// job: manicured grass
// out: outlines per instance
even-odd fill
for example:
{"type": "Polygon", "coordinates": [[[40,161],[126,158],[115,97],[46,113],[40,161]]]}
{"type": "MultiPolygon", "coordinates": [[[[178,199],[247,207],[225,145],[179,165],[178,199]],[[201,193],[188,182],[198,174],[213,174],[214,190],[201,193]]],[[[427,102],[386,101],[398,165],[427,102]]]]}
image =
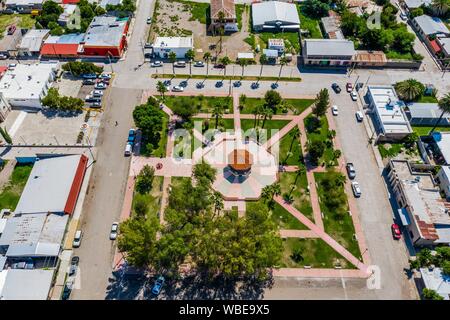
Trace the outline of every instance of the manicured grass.
{"type": "MultiPolygon", "coordinates": [[[[307,133],[307,137],[308,141],[318,140],[326,143],[329,139],[327,138],[329,130],[328,122],[325,116],[320,119],[320,127],[314,131],[310,131],[309,129],[314,120],[315,116],[311,114],[304,119],[305,126],[307,133]]],[[[334,150],[333,146],[327,146],[323,155],[319,160],[319,164],[324,164],[322,163],[328,164],[337,165],[337,160],[333,161],[334,157],[334,150]]]]}
{"type": "Polygon", "coordinates": [[[199,95],[197,96],[190,96],[184,97],[174,96],[166,96],[164,102],[170,109],[174,105],[175,101],[181,98],[190,100],[192,107],[196,109],[197,112],[202,113],[211,113],[215,105],[219,105],[224,106],[223,113],[233,113],[232,97],[215,97],[199,95]]]}
{"type": "Polygon", "coordinates": [[[282,137],[279,143],[279,163],[285,165],[298,165],[299,163],[300,157],[302,154],[301,146],[299,137],[295,139],[290,135],[297,129],[293,128],[289,133],[282,137]]]}
{"type": "Polygon", "coordinates": [[[283,240],[283,244],[284,250],[282,260],[281,267],[297,267],[309,266],[315,268],[333,268],[337,263],[343,268],[355,268],[348,261],[339,254],[325,242],[321,239],[308,239],[288,238],[283,240]],[[293,255],[294,252],[299,255],[297,261],[294,260],[295,255],[293,255]]]}
{"type": "Polygon", "coordinates": [[[14,211],[20,198],[22,192],[25,186],[32,169],[33,165],[21,165],[17,164],[14,169],[11,175],[10,179],[3,188],[0,194],[0,209],[8,208],[14,211]]]}
{"type": "Polygon", "coordinates": [[[192,21],[196,20],[203,24],[205,24],[209,23],[210,8],[210,4],[208,3],[201,3],[189,1],[178,0],[176,1],[185,4],[183,5],[189,6],[191,17],[189,20],[192,21]]]}
{"type": "Polygon", "coordinates": [[[294,200],[292,205],[309,219],[314,222],[313,213],[310,200],[309,192],[307,188],[308,184],[307,180],[306,173],[302,173],[297,178],[297,174],[293,172],[284,172],[280,174],[280,183],[282,194],[289,193],[293,196],[294,200]]]}
{"type": "Polygon", "coordinates": [[[156,214],[160,211],[160,203],[162,195],[163,176],[155,176],[153,181],[152,188],[149,194],[141,194],[137,192],[134,193],[133,198],[132,210],[132,214],[135,214],[135,205],[136,201],[143,201],[148,205],[147,215],[151,215],[156,214]]]}
{"type": "Polygon", "coordinates": [[[5,30],[6,30],[9,25],[16,23],[16,24],[19,28],[26,29],[31,29],[35,24],[35,19],[32,18],[31,15],[27,14],[13,14],[9,15],[7,14],[4,14],[0,15],[0,39],[3,38],[5,30]],[[18,21],[17,23],[15,22],[18,21]]]}
{"type": "MultiPolygon", "coordinates": [[[[221,118],[223,119],[219,119],[218,123],[217,128],[218,129],[222,131],[230,130],[234,129],[234,120],[232,119],[225,119],[221,118]]],[[[203,130],[208,129],[212,129],[213,131],[216,127],[216,119],[213,117],[209,118],[211,119],[201,119],[197,118],[194,120],[201,120],[203,125],[204,125],[206,120],[208,120],[209,124],[208,128],[202,127],[203,130]]]]}
{"type": "MultiPolygon", "coordinates": [[[[300,114],[306,109],[314,103],[314,99],[283,99],[285,103],[293,109],[296,114],[300,114]]],[[[244,107],[241,111],[242,114],[251,114],[256,106],[264,104],[264,98],[252,98],[246,97],[244,107]]],[[[283,114],[281,106],[277,111],[277,114],[283,114]]]]}
{"type": "Polygon", "coordinates": [[[402,53],[395,51],[390,50],[386,52],[386,56],[388,59],[395,60],[405,60],[412,61],[414,60],[413,56],[411,52],[403,53],[402,53]]]}
{"type": "Polygon", "coordinates": [[[242,16],[245,9],[245,5],[241,4],[235,4],[236,17],[239,30],[242,31],[242,16]]]}
{"type": "MultiPolygon", "coordinates": [[[[321,173],[314,173],[315,180],[317,185],[317,190],[320,201],[320,208],[324,215],[323,221],[325,230],[330,236],[343,246],[357,258],[361,257],[358,244],[354,237],[355,232],[353,222],[351,216],[346,213],[339,214],[334,210],[329,209],[322,200],[327,196],[320,182],[328,175],[333,174],[333,172],[323,172],[321,173]]],[[[345,207],[340,209],[339,211],[346,212],[349,210],[347,201],[345,207]]],[[[338,191],[345,194],[344,187],[340,187],[338,191]]]]}
{"type": "MultiPolygon", "coordinates": [[[[272,134],[272,129],[280,130],[291,121],[287,120],[266,120],[265,124],[263,129],[265,129],[267,134],[267,139],[271,139],[270,138],[272,134]]],[[[244,134],[244,136],[246,132],[248,136],[250,134],[254,135],[253,134],[251,129],[254,129],[254,120],[252,119],[241,119],[241,129],[243,130],[244,134]],[[249,130],[248,132],[246,131],[249,130]]],[[[259,126],[263,125],[262,124],[262,120],[263,119],[259,120],[259,126]]],[[[261,142],[264,143],[263,139],[260,138],[261,142]]]]}
{"type": "Polygon", "coordinates": [[[320,29],[319,23],[320,19],[313,18],[308,16],[304,13],[301,5],[297,5],[301,26],[302,29],[306,29],[308,30],[310,34],[308,38],[319,39],[323,38],[323,36],[320,29]]]}
{"type": "Polygon", "coordinates": [[[276,81],[278,80],[282,82],[299,82],[303,80],[298,77],[268,77],[264,76],[260,77],[254,76],[233,76],[225,75],[227,76],[215,75],[201,75],[175,74],[169,73],[171,74],[154,74],[150,77],[157,79],[161,78],[164,79],[170,79],[174,78],[179,79],[185,79],[189,78],[194,79],[198,79],[221,80],[230,80],[253,81],[276,81]]]}
{"type": "Polygon", "coordinates": [[[434,96],[423,96],[423,95],[415,102],[424,103],[437,103],[438,101],[438,99],[434,96]]]}
{"type": "Polygon", "coordinates": [[[188,177],[171,177],[171,184],[169,184],[173,187],[180,186],[183,182],[184,181],[190,180],[192,178],[188,177]]]}
{"type": "MultiPolygon", "coordinates": [[[[304,230],[309,229],[305,226],[285,209],[282,206],[275,202],[272,210],[270,210],[271,214],[271,218],[281,229],[304,230]]],[[[247,210],[251,210],[253,206],[260,204],[267,205],[261,198],[259,201],[247,201],[246,206],[247,210]]]]}
{"type": "MultiPolygon", "coordinates": [[[[426,136],[430,132],[433,127],[425,126],[412,126],[414,132],[415,132],[420,136],[426,136]]],[[[440,127],[436,127],[435,131],[440,132],[445,132],[450,131],[450,127],[444,127],[438,126],[440,127]]]]}
{"type": "Polygon", "coordinates": [[[396,156],[403,151],[403,144],[399,143],[393,143],[391,144],[388,143],[384,144],[378,144],[378,149],[383,159],[386,158],[392,158],[396,156]]]}
{"type": "Polygon", "coordinates": [[[257,34],[264,43],[267,48],[268,40],[271,39],[283,39],[284,41],[285,47],[285,51],[287,52],[291,52],[293,48],[294,51],[296,51],[292,53],[299,53],[300,51],[300,44],[299,37],[297,32],[272,33],[268,32],[262,32],[257,34]]]}

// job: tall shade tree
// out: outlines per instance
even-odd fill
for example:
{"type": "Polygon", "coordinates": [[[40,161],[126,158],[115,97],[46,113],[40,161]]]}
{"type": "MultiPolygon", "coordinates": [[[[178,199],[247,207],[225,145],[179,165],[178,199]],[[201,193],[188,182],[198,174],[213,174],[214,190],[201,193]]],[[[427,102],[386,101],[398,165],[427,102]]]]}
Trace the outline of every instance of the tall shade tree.
{"type": "Polygon", "coordinates": [[[442,17],[446,15],[446,14],[449,10],[450,6],[450,1],[448,0],[433,0],[431,5],[431,9],[435,15],[442,17]]]}
{"type": "Polygon", "coordinates": [[[261,113],[263,117],[262,124],[261,128],[264,128],[265,123],[267,119],[272,119],[273,113],[274,115],[273,109],[267,106],[264,106],[261,111],[261,113]]]}
{"type": "Polygon", "coordinates": [[[441,121],[443,117],[446,113],[449,114],[450,114],[450,93],[447,93],[445,96],[438,101],[438,106],[441,112],[441,113],[440,117],[436,120],[435,124],[431,130],[429,134],[432,134],[441,121]]]}
{"type": "Polygon", "coordinates": [[[194,50],[190,49],[186,52],[185,56],[187,60],[188,59],[190,71],[190,77],[192,74],[192,62],[195,57],[195,53],[194,50]]]}
{"type": "Polygon", "coordinates": [[[330,105],[329,94],[328,89],[324,88],[317,95],[315,104],[313,108],[313,112],[316,116],[318,118],[325,115],[327,110],[328,109],[330,105]]]}
{"type": "Polygon", "coordinates": [[[167,91],[167,87],[165,85],[162,81],[158,81],[156,85],[157,89],[157,90],[160,94],[163,100],[164,100],[164,95],[167,91]]]}
{"type": "Polygon", "coordinates": [[[176,58],[176,53],[172,51],[171,51],[168,56],[169,60],[172,64],[174,78],[175,76],[175,65],[174,65],[176,61],[177,57],[176,58]]]}
{"type": "Polygon", "coordinates": [[[242,70],[241,78],[242,77],[243,79],[244,75],[244,69],[249,63],[250,62],[246,59],[237,59],[237,64],[241,66],[242,70]]]}
{"type": "Polygon", "coordinates": [[[425,90],[425,86],[420,82],[414,79],[411,78],[400,82],[395,83],[395,89],[399,97],[403,100],[409,102],[409,101],[413,101],[417,99],[423,94],[425,90]]]}
{"type": "Polygon", "coordinates": [[[215,119],[215,129],[217,129],[219,121],[221,118],[223,114],[223,109],[222,105],[218,104],[215,104],[213,108],[212,114],[215,119]]]}
{"type": "Polygon", "coordinates": [[[282,57],[281,58],[279,62],[280,66],[280,68],[279,73],[277,81],[281,78],[281,76],[282,70],[284,65],[288,64],[288,59],[284,56],[282,57]]]}
{"type": "Polygon", "coordinates": [[[219,24],[220,22],[219,29],[219,34],[220,40],[219,38],[220,44],[220,49],[219,53],[223,52],[222,51],[223,37],[225,33],[224,27],[225,21],[225,15],[223,11],[219,11],[218,16],[219,24]]]}
{"type": "Polygon", "coordinates": [[[224,77],[226,77],[226,72],[227,64],[228,66],[231,62],[230,58],[227,56],[225,56],[220,59],[220,63],[224,65],[224,77]]]}
{"type": "Polygon", "coordinates": [[[211,61],[211,57],[212,57],[211,53],[208,51],[209,52],[205,52],[203,56],[203,60],[205,61],[207,65],[206,68],[207,66],[206,72],[206,76],[208,76],[209,70],[209,62],[211,61]]]}
{"type": "Polygon", "coordinates": [[[262,73],[264,65],[268,63],[268,58],[266,54],[261,54],[260,58],[259,59],[260,65],[261,63],[260,73],[260,77],[262,77],[262,73]]]}

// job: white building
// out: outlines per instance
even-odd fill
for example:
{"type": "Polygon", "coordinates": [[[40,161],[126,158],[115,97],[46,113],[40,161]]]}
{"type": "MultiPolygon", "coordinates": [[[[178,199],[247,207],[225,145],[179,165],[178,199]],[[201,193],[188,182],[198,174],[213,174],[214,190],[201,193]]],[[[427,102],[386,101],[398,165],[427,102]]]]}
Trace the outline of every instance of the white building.
{"type": "Polygon", "coordinates": [[[450,276],[443,273],[441,268],[435,268],[431,269],[425,268],[421,268],[420,270],[423,282],[425,287],[431,290],[433,290],[438,294],[444,298],[444,300],[450,300],[450,276]]]}
{"type": "Polygon", "coordinates": [[[356,52],[354,48],[354,43],[351,41],[343,39],[305,39],[303,43],[302,57],[304,65],[310,65],[326,67],[329,66],[341,66],[345,67],[350,66],[352,59],[356,52]]]}
{"type": "Polygon", "coordinates": [[[175,52],[177,58],[185,58],[185,56],[188,51],[193,49],[193,37],[157,37],[153,45],[153,54],[157,57],[165,59],[169,57],[169,52],[175,52]]]}
{"type": "Polygon", "coordinates": [[[432,135],[433,138],[435,142],[437,148],[434,151],[438,153],[434,155],[434,159],[439,159],[438,163],[445,163],[446,165],[450,165],[450,132],[437,132],[435,131],[432,135]]]}
{"type": "Polygon", "coordinates": [[[369,101],[369,106],[373,112],[378,133],[378,139],[383,140],[400,140],[413,132],[404,110],[404,104],[398,97],[393,86],[368,86],[367,97],[369,101]]]}
{"type": "Polygon", "coordinates": [[[264,1],[266,2],[252,3],[252,17],[253,29],[256,31],[286,31],[290,30],[297,31],[300,27],[300,21],[296,5],[294,3],[290,3],[277,1],[264,1]]]}
{"type": "Polygon", "coordinates": [[[440,189],[445,193],[447,200],[450,200],[450,167],[448,166],[442,166],[437,175],[437,177],[439,181],[440,189]]]}
{"type": "Polygon", "coordinates": [[[17,49],[19,56],[28,56],[39,55],[42,45],[44,41],[50,34],[50,30],[46,29],[31,29],[24,35],[17,49]]]}
{"type": "Polygon", "coordinates": [[[54,274],[54,270],[35,269],[31,270],[11,269],[0,271],[0,300],[47,300],[54,274]]]}
{"type": "Polygon", "coordinates": [[[56,73],[59,68],[59,63],[55,62],[49,63],[43,62],[36,64],[19,64],[12,70],[8,70],[4,75],[0,81],[0,92],[13,108],[22,108],[34,110],[42,108],[41,99],[45,97],[55,77],[56,73]]]}
{"type": "Polygon", "coordinates": [[[63,7],[64,11],[61,14],[58,19],[58,24],[62,25],[60,26],[65,26],[69,24],[70,20],[75,19],[75,13],[78,7],[76,4],[64,4],[63,7]]]}
{"type": "Polygon", "coordinates": [[[277,50],[279,54],[283,54],[285,49],[284,39],[268,39],[268,49],[271,50],[277,50]]]}

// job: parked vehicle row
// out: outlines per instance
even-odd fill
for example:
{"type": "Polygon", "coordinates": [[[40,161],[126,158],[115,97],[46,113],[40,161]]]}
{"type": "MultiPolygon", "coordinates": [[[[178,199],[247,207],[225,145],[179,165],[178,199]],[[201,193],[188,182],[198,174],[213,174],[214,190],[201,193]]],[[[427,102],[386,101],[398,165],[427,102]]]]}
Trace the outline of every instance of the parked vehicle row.
{"type": "Polygon", "coordinates": [[[90,107],[95,108],[100,108],[102,104],[102,98],[104,94],[103,90],[106,90],[110,82],[111,74],[103,73],[98,76],[95,74],[82,74],[83,81],[83,85],[94,85],[94,89],[85,97],[85,102],[90,103],[90,107]]]}
{"type": "Polygon", "coordinates": [[[132,148],[133,148],[136,137],[136,130],[132,128],[129,131],[126,145],[124,155],[126,156],[130,156],[132,152],[132,148]]]}

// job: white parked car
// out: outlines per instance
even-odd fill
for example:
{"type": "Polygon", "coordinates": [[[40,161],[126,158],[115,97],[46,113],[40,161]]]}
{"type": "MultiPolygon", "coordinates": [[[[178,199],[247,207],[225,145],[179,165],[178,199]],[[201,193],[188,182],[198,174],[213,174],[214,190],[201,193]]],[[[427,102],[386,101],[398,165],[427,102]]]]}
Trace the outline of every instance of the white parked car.
{"type": "Polygon", "coordinates": [[[151,16],[150,18],[149,16],[147,19],[147,24],[151,24],[152,20],[151,16]]]}
{"type": "Polygon", "coordinates": [[[186,62],[184,61],[178,61],[173,64],[175,65],[173,66],[182,68],[186,67],[186,62]]]}
{"type": "Polygon", "coordinates": [[[352,187],[353,193],[356,198],[359,198],[360,197],[362,192],[361,193],[361,189],[359,183],[355,181],[354,181],[351,183],[352,187]]]}
{"type": "Polygon", "coordinates": [[[363,120],[363,113],[361,111],[357,111],[355,114],[355,116],[358,122],[362,122],[363,120]]]}
{"type": "Polygon", "coordinates": [[[204,62],[200,61],[197,61],[194,63],[194,67],[204,67],[204,62]]]}
{"type": "Polygon", "coordinates": [[[150,64],[152,68],[153,67],[160,67],[164,64],[163,63],[162,61],[155,61],[150,64]]]}
{"type": "Polygon", "coordinates": [[[92,96],[95,97],[99,97],[103,96],[103,91],[99,90],[93,90],[91,93],[92,96]]]}
{"type": "Polygon", "coordinates": [[[82,237],[82,232],[81,230],[77,230],[75,234],[72,246],[75,248],[78,248],[80,246],[82,237]]]}
{"type": "Polygon", "coordinates": [[[110,80],[112,77],[113,76],[109,73],[103,73],[97,78],[102,79],[110,80]]]}
{"type": "Polygon", "coordinates": [[[112,225],[111,229],[110,236],[109,235],[110,240],[115,240],[117,238],[118,232],[118,228],[119,224],[118,222],[114,222],[112,225]]]}
{"type": "Polygon", "coordinates": [[[332,108],[332,114],[335,116],[339,115],[338,114],[338,107],[335,105],[333,105],[332,108]]]}
{"type": "Polygon", "coordinates": [[[351,98],[353,101],[357,101],[357,93],[354,91],[353,90],[350,94],[351,98]]]}
{"type": "Polygon", "coordinates": [[[104,82],[98,82],[100,83],[96,83],[94,87],[94,89],[101,90],[105,90],[107,88],[107,84],[103,83],[104,82]]]}
{"type": "Polygon", "coordinates": [[[181,86],[173,86],[172,89],[173,92],[183,92],[184,90],[185,89],[181,86]]]}
{"type": "Polygon", "coordinates": [[[132,152],[132,147],[131,143],[127,143],[125,148],[124,155],[125,156],[130,156],[132,152]]]}

